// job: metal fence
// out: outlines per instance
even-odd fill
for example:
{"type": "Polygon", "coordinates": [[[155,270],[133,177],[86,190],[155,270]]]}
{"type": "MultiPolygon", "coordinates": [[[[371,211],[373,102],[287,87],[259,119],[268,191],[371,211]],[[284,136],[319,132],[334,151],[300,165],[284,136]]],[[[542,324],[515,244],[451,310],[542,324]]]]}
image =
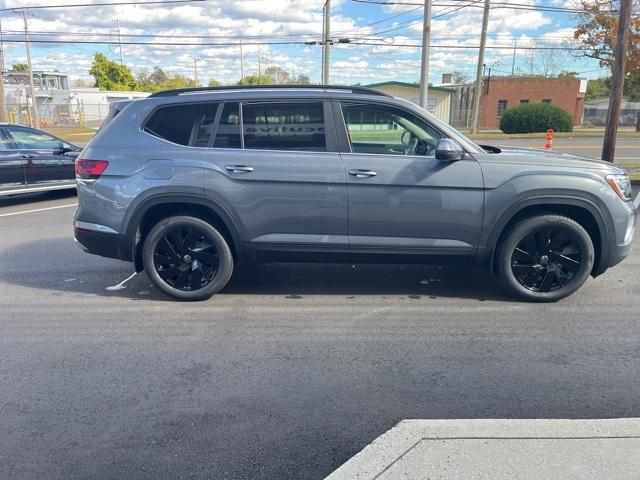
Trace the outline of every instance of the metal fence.
{"type": "MultiPolygon", "coordinates": [[[[99,127],[109,112],[109,103],[100,103],[88,104],[83,102],[69,103],[50,103],[46,102],[38,105],[38,111],[39,127],[43,128],[60,127],[99,127]]],[[[18,123],[26,125],[31,125],[30,112],[26,103],[18,104],[14,103],[6,104],[6,117],[10,123],[18,123]]]]}

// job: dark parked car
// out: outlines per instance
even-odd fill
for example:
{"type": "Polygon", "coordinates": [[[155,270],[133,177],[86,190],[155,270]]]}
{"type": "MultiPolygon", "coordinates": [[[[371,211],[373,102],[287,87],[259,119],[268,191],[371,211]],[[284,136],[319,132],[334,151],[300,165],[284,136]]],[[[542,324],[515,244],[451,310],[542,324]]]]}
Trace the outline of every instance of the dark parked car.
{"type": "Polygon", "coordinates": [[[587,280],[623,260],[632,248],[635,220],[629,179],[623,170],[604,162],[555,153],[480,146],[411,103],[370,90],[352,87],[285,87],[239,87],[159,92],[143,100],[113,103],[110,118],[77,160],[79,206],[75,218],[75,237],[89,252],[135,262],[137,270],[144,269],[157,287],[174,298],[192,300],[207,298],[225,286],[237,263],[261,261],[385,262],[477,264],[495,272],[509,292],[532,301],[554,301],[570,295],[587,280]]]}
{"type": "Polygon", "coordinates": [[[76,188],[74,167],[75,159],[82,149],[75,145],[40,130],[16,124],[0,124],[0,196],[41,191],[76,188]]]}

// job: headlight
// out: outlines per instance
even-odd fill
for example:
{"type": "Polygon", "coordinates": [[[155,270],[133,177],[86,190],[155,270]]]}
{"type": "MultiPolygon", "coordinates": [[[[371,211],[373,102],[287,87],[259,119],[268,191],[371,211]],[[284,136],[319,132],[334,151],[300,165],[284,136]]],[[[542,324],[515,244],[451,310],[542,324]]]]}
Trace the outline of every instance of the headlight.
{"type": "Polygon", "coordinates": [[[613,174],[606,177],[607,182],[616,193],[619,197],[625,201],[630,201],[632,198],[632,191],[631,184],[629,178],[626,174],[613,174]]]}

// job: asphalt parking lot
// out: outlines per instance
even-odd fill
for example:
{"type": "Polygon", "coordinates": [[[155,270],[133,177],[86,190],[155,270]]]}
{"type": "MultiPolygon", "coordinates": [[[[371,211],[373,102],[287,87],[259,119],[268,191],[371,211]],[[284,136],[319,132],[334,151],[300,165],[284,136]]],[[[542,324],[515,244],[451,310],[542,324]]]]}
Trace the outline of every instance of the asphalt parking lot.
{"type": "Polygon", "coordinates": [[[70,228],[76,197],[64,193],[0,199],[0,479],[255,479],[317,479],[325,477],[375,438],[404,419],[499,418],[595,418],[640,417],[640,244],[627,261],[587,284],[573,296],[555,305],[525,304],[507,299],[491,276],[479,270],[416,266],[374,266],[270,265],[241,270],[223,292],[205,303],[174,303],[156,292],[142,273],[120,290],[106,290],[133,273],[130,264],[84,254],[74,244],[70,228]]]}

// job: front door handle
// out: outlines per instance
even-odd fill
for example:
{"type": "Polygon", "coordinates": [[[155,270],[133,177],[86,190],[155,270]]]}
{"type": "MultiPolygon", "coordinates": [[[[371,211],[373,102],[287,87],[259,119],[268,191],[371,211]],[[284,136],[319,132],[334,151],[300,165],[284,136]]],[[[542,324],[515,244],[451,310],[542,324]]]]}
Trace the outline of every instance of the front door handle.
{"type": "Polygon", "coordinates": [[[25,159],[30,159],[35,158],[35,155],[27,154],[21,154],[21,157],[25,159]]]}
{"type": "Polygon", "coordinates": [[[349,171],[349,174],[358,178],[364,178],[373,177],[377,175],[377,172],[370,170],[358,169],[354,169],[349,171]]]}
{"type": "Polygon", "coordinates": [[[233,173],[249,173],[254,171],[254,168],[250,166],[240,165],[228,165],[225,167],[227,171],[229,171],[233,173]]]}

